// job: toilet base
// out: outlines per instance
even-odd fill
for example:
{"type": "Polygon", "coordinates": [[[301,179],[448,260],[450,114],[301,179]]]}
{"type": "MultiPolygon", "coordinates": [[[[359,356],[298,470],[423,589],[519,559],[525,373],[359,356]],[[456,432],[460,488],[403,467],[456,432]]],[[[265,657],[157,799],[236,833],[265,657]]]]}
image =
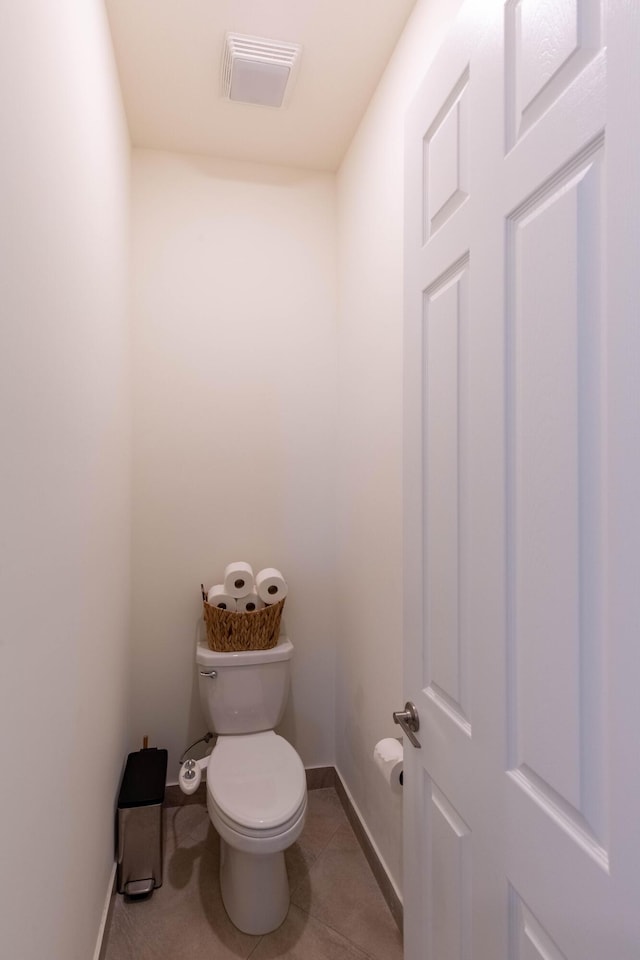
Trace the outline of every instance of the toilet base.
{"type": "Polygon", "coordinates": [[[238,929],[245,933],[256,935],[269,933],[281,925],[286,918],[290,900],[289,886],[283,851],[263,855],[247,853],[234,848],[220,838],[220,879],[222,899],[229,918],[238,929]]]}

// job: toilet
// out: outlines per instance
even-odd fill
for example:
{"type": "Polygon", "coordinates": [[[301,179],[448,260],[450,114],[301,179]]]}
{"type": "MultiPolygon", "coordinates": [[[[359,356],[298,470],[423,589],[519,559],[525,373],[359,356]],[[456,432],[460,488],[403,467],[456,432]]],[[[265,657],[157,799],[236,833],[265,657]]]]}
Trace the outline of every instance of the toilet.
{"type": "Polygon", "coordinates": [[[293,645],[282,635],[277,645],[271,649],[223,653],[210,650],[204,641],[198,642],[196,655],[201,702],[209,730],[219,736],[207,763],[206,790],[208,814],[220,837],[220,879],[223,904],[234,925],[248,934],[265,934],[277,928],[285,919],[289,906],[289,887],[283,852],[299,837],[304,825],[307,806],[306,776],[302,761],[292,746],[273,730],[282,718],[288,696],[290,667],[293,645]]]}

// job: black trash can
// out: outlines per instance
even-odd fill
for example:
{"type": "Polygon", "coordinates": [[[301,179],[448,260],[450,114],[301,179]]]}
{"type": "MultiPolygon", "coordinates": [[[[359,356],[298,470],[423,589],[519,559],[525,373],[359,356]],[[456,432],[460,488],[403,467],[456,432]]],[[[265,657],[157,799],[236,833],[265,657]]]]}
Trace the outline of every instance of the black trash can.
{"type": "Polygon", "coordinates": [[[148,748],[128,755],[118,801],[117,820],[117,889],[119,893],[134,897],[147,895],[162,884],[163,830],[163,808],[167,763],[167,749],[148,748]]]}

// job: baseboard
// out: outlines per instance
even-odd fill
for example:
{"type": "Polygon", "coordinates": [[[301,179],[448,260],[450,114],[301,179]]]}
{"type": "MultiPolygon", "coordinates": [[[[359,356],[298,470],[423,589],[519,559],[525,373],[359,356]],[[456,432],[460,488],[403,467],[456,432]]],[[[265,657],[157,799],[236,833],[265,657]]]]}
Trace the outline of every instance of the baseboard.
{"type": "Polygon", "coordinates": [[[116,874],[116,870],[117,864],[114,862],[110,873],[106,896],[101,917],[93,960],[103,960],[103,951],[106,944],[104,939],[112,908],[115,890],[116,874]]]}
{"type": "Polygon", "coordinates": [[[351,825],[377,882],[397,925],[402,933],[403,929],[403,904],[402,897],[391,876],[383,857],[371,835],[359,810],[349,791],[341,777],[340,773],[336,768],[335,773],[335,788],[351,825]]]}
{"type": "Polygon", "coordinates": [[[321,788],[335,787],[336,772],[334,766],[323,766],[321,767],[306,768],[305,770],[308,790],[323,789],[321,788]]]}

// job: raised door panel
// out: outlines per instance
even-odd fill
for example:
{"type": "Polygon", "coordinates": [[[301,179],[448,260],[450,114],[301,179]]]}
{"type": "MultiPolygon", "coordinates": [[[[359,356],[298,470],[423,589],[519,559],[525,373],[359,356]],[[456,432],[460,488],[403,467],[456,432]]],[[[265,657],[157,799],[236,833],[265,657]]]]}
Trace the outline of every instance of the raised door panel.
{"type": "Polygon", "coordinates": [[[457,211],[469,195],[467,89],[469,82],[468,68],[463,73],[446,98],[424,136],[423,143],[423,243],[427,242],[457,211]]]}
{"type": "Polygon", "coordinates": [[[565,954],[560,950],[539,921],[522,900],[514,889],[510,886],[509,893],[509,960],[567,960],[565,954]]]}
{"type": "Polygon", "coordinates": [[[471,960],[471,834],[467,825],[444,794],[432,782],[430,794],[431,848],[430,884],[432,893],[431,955],[439,960],[471,960]]]}
{"type": "Polygon", "coordinates": [[[603,572],[601,568],[602,526],[601,312],[602,142],[593,144],[521,205],[509,218],[507,259],[508,405],[510,412],[508,435],[509,669],[509,763],[512,773],[550,813],[578,835],[604,846],[606,839],[602,617],[603,572]]]}
{"type": "Polygon", "coordinates": [[[507,143],[508,150],[544,115],[595,55],[600,46],[600,13],[598,0],[508,0],[505,7],[507,143]]]}
{"type": "Polygon", "coordinates": [[[463,484],[465,445],[465,380],[464,371],[468,316],[468,259],[464,258],[427,289],[424,296],[424,405],[422,421],[424,426],[424,502],[425,640],[425,669],[424,686],[432,700],[469,734],[467,630],[464,614],[464,576],[463,565],[465,529],[463,484]]]}

